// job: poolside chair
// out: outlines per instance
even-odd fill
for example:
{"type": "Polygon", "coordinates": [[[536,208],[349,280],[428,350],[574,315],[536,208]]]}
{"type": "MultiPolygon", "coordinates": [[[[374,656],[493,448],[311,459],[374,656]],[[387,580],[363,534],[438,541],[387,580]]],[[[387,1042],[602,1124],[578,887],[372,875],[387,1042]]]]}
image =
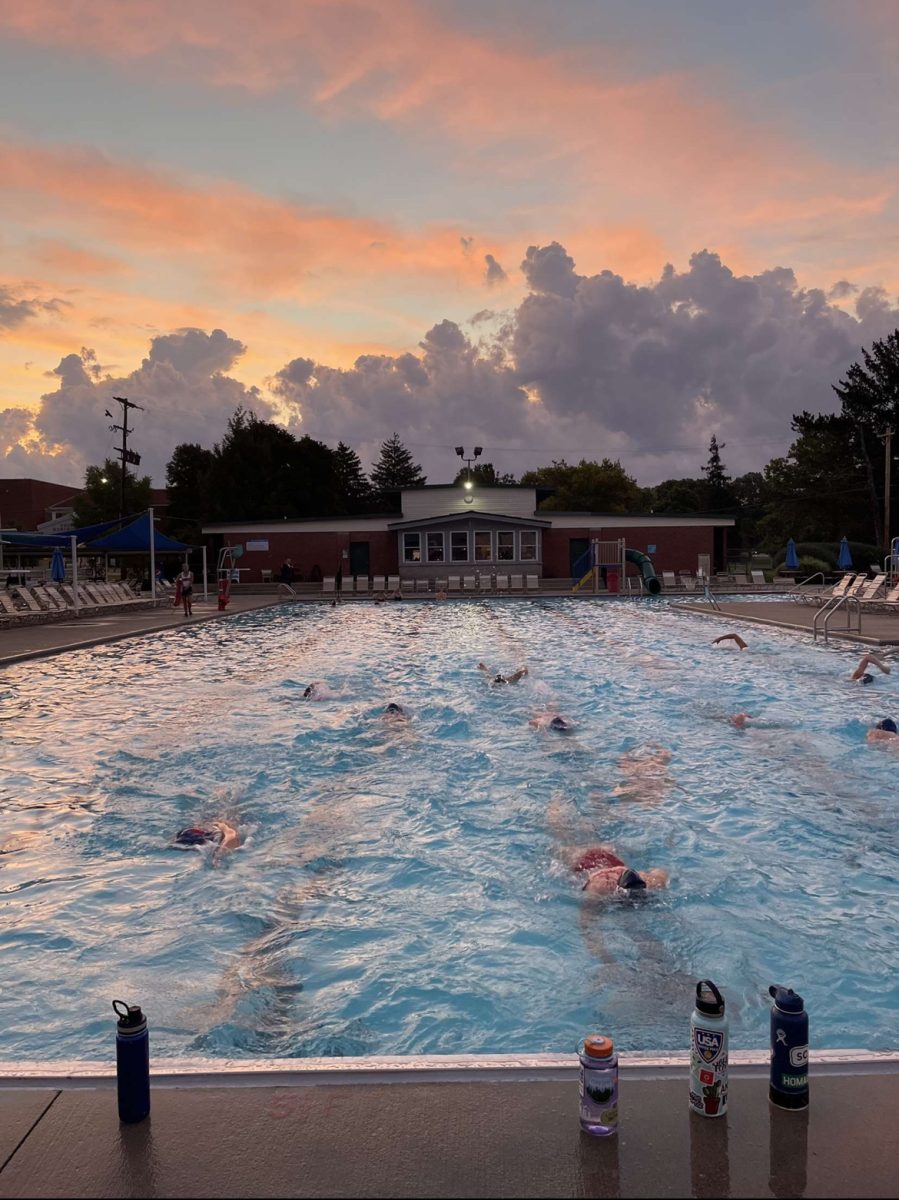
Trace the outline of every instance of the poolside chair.
{"type": "Polygon", "coordinates": [[[875,599],[883,584],[886,577],[884,573],[880,572],[871,580],[865,582],[857,593],[853,593],[859,601],[867,603],[875,599]]]}
{"type": "Polygon", "coordinates": [[[889,589],[884,597],[862,602],[868,606],[887,612],[894,612],[899,611],[899,581],[889,589]]]}
{"type": "Polygon", "coordinates": [[[336,591],[335,582],[335,576],[325,576],[322,580],[322,594],[331,594],[336,591]]]}
{"type": "Polygon", "coordinates": [[[39,613],[45,611],[44,607],[38,601],[28,588],[14,585],[9,590],[15,597],[22,601],[28,611],[39,613]]]}
{"type": "Polygon", "coordinates": [[[764,587],[768,585],[763,571],[759,569],[752,569],[750,573],[752,585],[758,587],[764,587]]]}
{"type": "Polygon", "coordinates": [[[497,591],[509,591],[509,577],[504,574],[496,574],[495,585],[497,591]]]}
{"type": "Polygon", "coordinates": [[[461,581],[460,576],[449,575],[447,582],[447,589],[449,593],[461,591],[461,581]]]}
{"type": "Polygon", "coordinates": [[[519,592],[524,590],[524,578],[523,574],[512,574],[510,577],[510,590],[519,592]]]}
{"type": "Polygon", "coordinates": [[[399,575],[387,575],[386,590],[392,592],[399,590],[400,584],[400,579],[399,575]]]}
{"type": "Polygon", "coordinates": [[[670,570],[666,571],[662,570],[662,578],[663,584],[666,589],[677,589],[677,584],[676,578],[674,572],[670,570]]]}
{"type": "Polygon", "coordinates": [[[862,590],[869,582],[865,573],[863,571],[855,578],[843,594],[846,597],[851,597],[858,598],[862,590]]]}
{"type": "Polygon", "coordinates": [[[4,589],[0,589],[0,609],[4,615],[10,618],[22,619],[30,615],[28,611],[20,609],[15,603],[13,598],[8,591],[4,589]]]}
{"type": "Polygon", "coordinates": [[[434,582],[435,592],[444,592],[448,591],[446,578],[441,578],[437,577],[434,582]]]}
{"type": "Polygon", "coordinates": [[[493,591],[493,578],[491,572],[479,572],[478,579],[478,590],[482,592],[493,591]]]}
{"type": "Polygon", "coordinates": [[[415,588],[416,592],[429,592],[430,586],[430,581],[427,579],[417,579],[415,582],[415,588]]]}
{"type": "Polygon", "coordinates": [[[32,589],[37,597],[49,610],[54,611],[65,610],[66,606],[65,602],[59,594],[51,591],[44,586],[40,585],[34,585],[32,589]]]}
{"type": "Polygon", "coordinates": [[[356,577],[356,592],[366,595],[370,594],[370,584],[371,582],[368,576],[356,577]]]}
{"type": "Polygon", "coordinates": [[[464,591],[475,591],[476,589],[475,575],[467,575],[462,577],[462,587],[464,591]]]}
{"type": "Polygon", "coordinates": [[[407,577],[401,577],[400,582],[400,588],[402,592],[410,592],[414,590],[415,586],[415,580],[407,577]]]}
{"type": "Polygon", "coordinates": [[[534,591],[539,590],[540,586],[539,576],[535,574],[526,574],[526,585],[528,591],[534,591]]]}
{"type": "Polygon", "coordinates": [[[692,591],[696,589],[697,583],[697,577],[688,571],[683,571],[679,573],[679,577],[681,588],[688,591],[692,591]]]}

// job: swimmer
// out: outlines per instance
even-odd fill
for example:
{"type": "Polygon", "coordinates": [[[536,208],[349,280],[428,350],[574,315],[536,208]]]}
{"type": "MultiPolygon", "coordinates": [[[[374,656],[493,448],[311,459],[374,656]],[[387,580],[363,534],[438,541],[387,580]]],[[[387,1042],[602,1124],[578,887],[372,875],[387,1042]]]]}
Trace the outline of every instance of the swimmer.
{"type": "Polygon", "coordinates": [[[442,590],[436,593],[435,599],[438,601],[445,601],[448,599],[448,595],[446,591],[442,590]]]}
{"type": "Polygon", "coordinates": [[[726,641],[731,641],[735,642],[740,650],[745,650],[748,648],[747,644],[740,635],[733,633],[723,635],[713,640],[712,644],[717,645],[726,641]]]}
{"type": "Polygon", "coordinates": [[[217,862],[224,852],[236,849],[240,846],[240,838],[237,830],[225,821],[220,820],[211,822],[208,829],[197,826],[185,828],[179,831],[174,840],[174,845],[186,848],[211,844],[215,845],[216,849],[213,856],[213,862],[217,862]]]}
{"type": "Polygon", "coordinates": [[[316,680],[306,687],[303,692],[303,699],[320,700],[332,698],[332,694],[324,681],[316,680]]]}
{"type": "Polygon", "coordinates": [[[613,789],[613,795],[627,799],[654,800],[662,799],[672,787],[677,787],[670,774],[668,766],[673,756],[672,751],[655,743],[629,751],[618,759],[619,768],[626,780],[613,789]]]}
{"type": "Polygon", "coordinates": [[[554,853],[574,874],[583,878],[581,889],[587,896],[617,896],[621,898],[641,898],[647,891],[663,889],[668,885],[669,873],[661,868],[651,868],[639,873],[625,863],[610,846],[599,844],[587,846],[571,846],[560,843],[566,831],[563,811],[560,802],[554,799],[550,804],[547,814],[548,823],[558,842],[554,853]]]}
{"type": "MultiPolygon", "coordinates": [[[[516,683],[522,678],[528,675],[528,669],[526,666],[519,669],[508,676],[497,673],[492,675],[491,684],[496,685],[511,684],[516,683]]],[[[477,669],[489,675],[493,674],[488,667],[482,662],[478,662],[477,669]]]]}
{"type": "Polygon", "coordinates": [[[884,663],[881,658],[874,654],[869,653],[863,656],[855,670],[850,677],[851,681],[858,682],[864,685],[873,682],[874,677],[868,672],[867,668],[872,665],[877,667],[884,674],[891,674],[891,668],[888,664],[884,663]]]}
{"type": "Polygon", "coordinates": [[[386,707],[383,715],[385,719],[392,720],[408,720],[408,713],[398,704],[391,701],[386,707]]]}
{"type": "Polygon", "coordinates": [[[729,723],[738,729],[745,729],[749,721],[755,719],[749,714],[744,712],[740,712],[728,718],[729,723]]]}
{"type": "Polygon", "coordinates": [[[895,721],[890,718],[886,718],[880,722],[866,734],[866,740],[870,743],[886,742],[895,746],[899,746],[899,732],[895,721]]]}
{"type": "Polygon", "coordinates": [[[538,729],[547,729],[554,732],[563,733],[568,733],[573,731],[574,727],[574,723],[560,714],[543,713],[529,721],[529,725],[538,729]]]}

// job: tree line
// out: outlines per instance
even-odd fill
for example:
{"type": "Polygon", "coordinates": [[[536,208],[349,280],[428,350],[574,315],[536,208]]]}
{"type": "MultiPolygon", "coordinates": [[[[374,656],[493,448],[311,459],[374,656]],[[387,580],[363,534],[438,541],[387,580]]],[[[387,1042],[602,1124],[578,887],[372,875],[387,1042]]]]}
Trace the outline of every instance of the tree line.
{"type": "MultiPolygon", "coordinates": [[[[793,440],[787,453],[769,461],[763,470],[730,477],[715,433],[711,433],[707,462],[696,476],[669,480],[643,488],[618,460],[568,462],[560,460],[521,475],[499,474],[490,461],[460,470],[454,481],[486,486],[525,485],[544,490],[538,506],[548,511],[630,513],[713,513],[736,518],[731,545],[777,553],[789,537],[807,546],[836,542],[845,535],[860,547],[876,549],[884,544],[885,443],[894,430],[899,449],[899,334],[898,330],[866,349],[833,389],[841,403],[838,413],[795,413],[792,420],[793,440]]],[[[396,433],[382,444],[378,461],[367,476],[357,453],[342,440],[334,450],[308,436],[297,436],[240,408],[231,418],[222,441],[211,449],[187,442],[176,447],[167,466],[169,532],[196,542],[199,524],[225,520],[244,521],[399,512],[398,489],[425,486],[426,476],[396,433]]],[[[109,460],[101,467],[89,467],[76,507],[78,525],[118,515],[120,464],[109,460]]],[[[150,505],[151,480],[128,474],[126,506],[133,513],[150,505]]],[[[895,513],[889,511],[889,529],[895,530],[895,513]]]]}

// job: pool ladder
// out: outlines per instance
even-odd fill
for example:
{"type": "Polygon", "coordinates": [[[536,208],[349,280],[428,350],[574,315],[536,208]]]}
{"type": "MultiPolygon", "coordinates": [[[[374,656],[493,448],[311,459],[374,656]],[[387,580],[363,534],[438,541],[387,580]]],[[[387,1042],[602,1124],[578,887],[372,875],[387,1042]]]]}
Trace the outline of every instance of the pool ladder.
{"type": "Polygon", "coordinates": [[[830,600],[816,612],[813,622],[813,639],[817,640],[819,629],[819,621],[823,622],[820,628],[826,644],[829,636],[829,623],[832,616],[841,608],[845,607],[847,619],[846,631],[852,633],[852,608],[854,604],[857,617],[855,633],[861,635],[862,605],[856,597],[844,595],[830,600]]]}
{"type": "Polygon", "coordinates": [[[711,586],[709,582],[706,582],[704,586],[704,597],[716,611],[721,611],[720,605],[711,590],[711,586]]]}

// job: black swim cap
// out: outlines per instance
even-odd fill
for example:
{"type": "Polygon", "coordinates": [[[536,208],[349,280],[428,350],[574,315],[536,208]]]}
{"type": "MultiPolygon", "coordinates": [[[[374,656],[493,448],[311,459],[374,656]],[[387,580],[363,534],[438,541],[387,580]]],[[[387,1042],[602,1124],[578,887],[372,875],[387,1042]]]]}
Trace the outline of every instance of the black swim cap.
{"type": "Polygon", "coordinates": [[[646,889],[647,886],[645,880],[637,873],[630,868],[625,868],[618,880],[618,888],[630,891],[646,889]]]}
{"type": "Polygon", "coordinates": [[[197,845],[202,845],[211,839],[211,835],[202,829],[192,827],[180,830],[175,839],[178,844],[190,846],[197,845]]]}
{"type": "Polygon", "coordinates": [[[495,684],[504,684],[508,682],[505,676],[498,674],[491,680],[495,684]]]}
{"type": "Polygon", "coordinates": [[[303,693],[303,697],[307,698],[311,696],[315,687],[314,683],[307,686],[303,693]]]}
{"type": "Polygon", "coordinates": [[[403,710],[401,706],[395,703],[391,702],[386,707],[386,712],[392,714],[402,714],[403,710]]]}
{"type": "Polygon", "coordinates": [[[551,729],[559,731],[568,731],[571,727],[569,722],[564,718],[560,716],[556,716],[550,721],[549,726],[551,729]]]}
{"type": "Polygon", "coordinates": [[[891,718],[887,718],[878,723],[877,727],[879,730],[888,731],[894,733],[899,732],[895,721],[891,718]]]}
{"type": "Polygon", "coordinates": [[[868,684],[874,681],[874,677],[869,673],[864,673],[860,678],[860,682],[863,684],[868,684]]]}

